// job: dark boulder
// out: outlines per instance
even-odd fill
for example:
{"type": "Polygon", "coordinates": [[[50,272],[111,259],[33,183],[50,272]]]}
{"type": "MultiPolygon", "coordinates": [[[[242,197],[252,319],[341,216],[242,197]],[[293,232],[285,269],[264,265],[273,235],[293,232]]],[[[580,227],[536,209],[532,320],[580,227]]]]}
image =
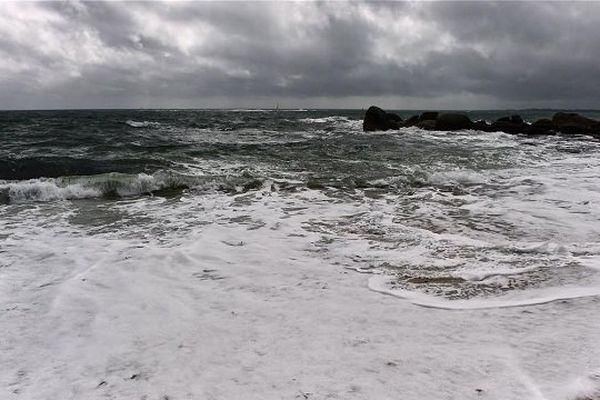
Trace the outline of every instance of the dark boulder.
{"type": "Polygon", "coordinates": [[[517,124],[524,124],[524,122],[521,116],[519,115],[512,115],[510,118],[510,122],[517,124]]]}
{"type": "Polygon", "coordinates": [[[436,130],[447,130],[451,131],[454,130],[471,129],[473,126],[473,122],[466,115],[457,113],[443,113],[438,116],[436,120],[436,130]]]}
{"type": "Polygon", "coordinates": [[[595,120],[585,117],[577,113],[573,113],[557,112],[552,118],[552,122],[556,130],[564,134],[593,134],[599,122],[595,120]]]}
{"type": "Polygon", "coordinates": [[[425,120],[418,122],[416,126],[422,129],[427,130],[435,130],[436,128],[436,120],[426,119],[428,120],[425,120]]]}
{"type": "Polygon", "coordinates": [[[553,124],[557,126],[565,125],[569,125],[573,126],[578,125],[589,128],[598,123],[598,121],[585,117],[577,113],[571,113],[559,112],[553,115],[552,120],[553,124]]]}
{"type": "Polygon", "coordinates": [[[555,134],[554,125],[551,119],[543,118],[536,121],[525,129],[524,133],[528,135],[550,135],[555,134]]]}
{"type": "Polygon", "coordinates": [[[419,122],[423,121],[436,120],[439,114],[438,112],[429,111],[427,112],[423,112],[419,117],[419,122]]]}
{"type": "Polygon", "coordinates": [[[492,125],[488,124],[485,120],[479,120],[475,122],[474,121],[472,129],[485,132],[490,132],[492,131],[491,126],[492,125]]]}
{"type": "Polygon", "coordinates": [[[528,126],[524,123],[516,123],[509,121],[503,120],[499,120],[491,124],[490,128],[493,133],[498,131],[511,134],[517,134],[524,133],[528,126]]]}
{"type": "Polygon", "coordinates": [[[472,122],[467,115],[458,113],[441,113],[430,111],[424,112],[419,115],[414,115],[403,122],[401,117],[396,114],[389,113],[376,106],[372,106],[367,110],[363,123],[363,130],[368,131],[398,129],[402,127],[416,126],[426,130],[442,130],[451,131],[467,129],[473,129],[486,132],[503,132],[511,134],[544,135],[549,135],[558,133],[569,134],[585,134],[600,138],[600,121],[594,120],[575,113],[558,112],[550,119],[540,119],[531,124],[524,122],[520,115],[505,116],[490,124],[483,120],[472,122]]]}
{"type": "Polygon", "coordinates": [[[394,129],[398,129],[402,120],[400,117],[395,114],[385,112],[385,111],[380,108],[375,106],[371,106],[367,111],[364,118],[363,123],[363,131],[382,131],[394,129]]]}
{"type": "Polygon", "coordinates": [[[536,128],[545,129],[553,129],[554,127],[553,121],[547,118],[543,118],[534,122],[531,126],[536,128]]]}
{"type": "Polygon", "coordinates": [[[419,121],[419,116],[415,115],[413,115],[405,121],[404,126],[406,126],[407,127],[416,125],[419,121]]]}
{"type": "Polygon", "coordinates": [[[556,127],[556,130],[562,134],[571,135],[575,135],[579,134],[584,135],[589,135],[593,134],[593,132],[591,128],[586,127],[576,124],[565,124],[556,127]]]}
{"type": "Polygon", "coordinates": [[[387,117],[391,120],[396,122],[401,123],[403,120],[400,116],[394,113],[390,113],[386,112],[387,117]]]}
{"type": "Polygon", "coordinates": [[[520,115],[510,115],[512,116],[508,116],[500,118],[495,122],[509,122],[515,124],[523,124],[524,122],[520,115]]]}
{"type": "Polygon", "coordinates": [[[490,127],[491,131],[500,131],[506,133],[512,134],[516,134],[525,133],[529,125],[524,122],[522,118],[518,115],[513,115],[509,116],[500,118],[496,121],[490,127]]]}

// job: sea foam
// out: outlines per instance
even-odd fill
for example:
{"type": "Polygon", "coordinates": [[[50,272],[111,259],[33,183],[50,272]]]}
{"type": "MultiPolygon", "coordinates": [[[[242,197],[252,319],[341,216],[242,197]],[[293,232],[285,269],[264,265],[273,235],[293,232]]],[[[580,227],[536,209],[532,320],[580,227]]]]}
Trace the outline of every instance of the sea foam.
{"type": "Polygon", "coordinates": [[[157,128],[161,126],[162,125],[158,122],[150,121],[140,121],[129,120],[125,121],[126,126],[127,125],[134,128],[157,128]]]}
{"type": "Polygon", "coordinates": [[[10,203],[37,202],[44,202],[60,200],[70,200],[113,196],[126,197],[147,194],[163,189],[181,187],[186,186],[184,182],[173,175],[158,173],[151,175],[142,173],[133,175],[116,173],[88,176],[79,176],[56,178],[44,178],[21,181],[8,181],[0,182],[0,192],[5,194],[5,202],[10,203]]]}

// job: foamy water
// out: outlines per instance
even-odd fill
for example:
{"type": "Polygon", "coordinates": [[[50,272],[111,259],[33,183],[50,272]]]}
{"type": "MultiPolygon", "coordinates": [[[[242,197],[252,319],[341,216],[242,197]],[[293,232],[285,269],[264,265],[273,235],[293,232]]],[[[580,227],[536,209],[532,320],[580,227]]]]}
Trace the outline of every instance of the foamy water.
{"type": "Polygon", "coordinates": [[[179,171],[164,170],[6,180],[0,183],[5,199],[0,207],[0,325],[2,329],[0,387],[8,398],[44,399],[65,398],[207,398],[412,399],[427,398],[494,399],[582,399],[599,395],[600,342],[600,243],[599,144],[588,139],[541,138],[533,140],[503,134],[426,132],[415,129],[375,134],[367,141],[349,116],[300,116],[308,131],[273,134],[268,144],[278,151],[298,145],[297,158],[270,159],[276,150],[261,147],[261,130],[249,129],[244,142],[231,139],[244,136],[244,130],[197,144],[209,131],[194,127],[177,135],[195,146],[220,145],[220,158],[206,158],[197,148],[187,159],[177,159],[179,171]],[[446,155],[420,163],[430,145],[446,155]],[[229,159],[224,150],[239,152],[229,159]],[[395,160],[391,149],[403,155],[395,160]]]}

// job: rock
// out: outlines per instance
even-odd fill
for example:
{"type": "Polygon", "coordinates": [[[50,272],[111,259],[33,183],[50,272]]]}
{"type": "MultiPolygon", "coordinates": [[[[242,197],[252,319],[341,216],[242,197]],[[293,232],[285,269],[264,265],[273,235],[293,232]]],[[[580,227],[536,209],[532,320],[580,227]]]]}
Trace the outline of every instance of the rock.
{"type": "Polygon", "coordinates": [[[555,134],[554,125],[551,120],[546,118],[543,118],[536,121],[525,129],[524,133],[528,135],[550,135],[555,134]]]}
{"type": "Polygon", "coordinates": [[[396,122],[401,123],[403,120],[400,116],[394,113],[390,113],[386,112],[387,117],[391,120],[396,122]]]}
{"type": "Polygon", "coordinates": [[[417,123],[416,126],[422,129],[427,130],[435,130],[436,128],[436,120],[435,120],[427,119],[429,120],[424,120],[417,123]]]}
{"type": "Polygon", "coordinates": [[[485,132],[490,132],[492,131],[491,126],[490,124],[483,120],[479,120],[475,122],[474,121],[472,129],[485,132]]]}
{"type": "Polygon", "coordinates": [[[468,129],[472,128],[473,124],[472,122],[466,115],[457,113],[443,113],[438,116],[436,120],[436,129],[441,130],[457,130],[468,129]]]}
{"type": "Polygon", "coordinates": [[[406,126],[407,127],[416,125],[419,121],[419,116],[415,115],[413,116],[412,116],[407,120],[405,121],[404,126],[406,126]]]}
{"type": "Polygon", "coordinates": [[[524,122],[522,118],[518,115],[513,115],[509,116],[500,118],[496,121],[490,127],[491,131],[499,131],[511,134],[516,134],[525,133],[529,125],[524,122]]]}
{"type": "Polygon", "coordinates": [[[524,124],[524,122],[520,115],[512,115],[510,118],[510,122],[517,124],[524,124]]]}
{"type": "Polygon", "coordinates": [[[509,122],[515,124],[524,124],[524,122],[520,115],[513,115],[511,116],[503,117],[498,119],[496,122],[509,122]]]}
{"type": "Polygon", "coordinates": [[[443,130],[452,131],[466,129],[473,129],[486,132],[503,132],[511,134],[544,135],[551,135],[559,132],[565,134],[585,134],[600,138],[600,121],[585,117],[576,113],[557,112],[551,119],[544,118],[538,120],[531,124],[524,122],[520,115],[505,116],[490,124],[485,121],[472,122],[467,115],[458,113],[440,113],[433,111],[427,111],[411,117],[403,122],[401,117],[396,114],[388,113],[377,106],[372,106],[367,110],[363,123],[363,131],[398,129],[400,127],[416,126],[426,130],[443,130]]]}
{"type": "Polygon", "coordinates": [[[579,126],[587,128],[591,128],[593,126],[598,123],[598,121],[582,116],[577,113],[569,113],[559,112],[554,114],[552,118],[552,122],[555,126],[559,127],[564,126],[579,126]]]}
{"type": "Polygon", "coordinates": [[[492,132],[500,131],[511,134],[515,134],[524,133],[528,126],[524,123],[515,123],[510,121],[502,120],[498,120],[492,124],[490,128],[492,132]]]}
{"type": "Polygon", "coordinates": [[[590,134],[596,138],[600,138],[600,122],[597,123],[591,126],[591,129],[592,133],[590,134]]]}
{"type": "Polygon", "coordinates": [[[552,122],[556,131],[565,134],[594,134],[597,130],[598,125],[600,122],[583,116],[577,113],[572,113],[558,112],[552,116],[552,122]]]}
{"type": "Polygon", "coordinates": [[[531,126],[536,128],[543,129],[553,129],[554,127],[552,120],[546,118],[542,118],[534,122],[531,126]]]}
{"type": "Polygon", "coordinates": [[[375,106],[371,106],[367,111],[364,118],[363,123],[363,131],[384,131],[394,129],[398,129],[400,126],[401,118],[395,114],[385,112],[385,111],[380,108],[375,106]]]}
{"type": "Polygon", "coordinates": [[[584,135],[589,135],[593,134],[593,132],[590,128],[575,124],[572,125],[568,124],[563,124],[565,125],[558,126],[557,125],[556,130],[562,134],[571,135],[575,135],[579,134],[584,135]]]}
{"type": "Polygon", "coordinates": [[[436,120],[439,114],[440,113],[436,112],[429,111],[427,112],[423,112],[419,117],[419,122],[432,120],[436,120]]]}

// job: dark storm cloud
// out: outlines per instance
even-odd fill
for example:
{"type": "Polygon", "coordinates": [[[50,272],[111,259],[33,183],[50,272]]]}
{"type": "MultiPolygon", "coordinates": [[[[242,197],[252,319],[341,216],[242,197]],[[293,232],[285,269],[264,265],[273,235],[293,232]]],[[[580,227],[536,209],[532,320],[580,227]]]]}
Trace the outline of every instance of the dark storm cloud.
{"type": "Polygon", "coordinates": [[[300,2],[74,2],[0,3],[0,104],[1,108],[184,106],[193,107],[271,105],[278,99],[286,99],[289,105],[319,103],[316,99],[328,99],[333,106],[360,106],[380,98],[397,105],[462,107],[495,106],[596,106],[600,98],[600,40],[600,3],[574,2],[440,2],[436,3],[300,2]]]}

